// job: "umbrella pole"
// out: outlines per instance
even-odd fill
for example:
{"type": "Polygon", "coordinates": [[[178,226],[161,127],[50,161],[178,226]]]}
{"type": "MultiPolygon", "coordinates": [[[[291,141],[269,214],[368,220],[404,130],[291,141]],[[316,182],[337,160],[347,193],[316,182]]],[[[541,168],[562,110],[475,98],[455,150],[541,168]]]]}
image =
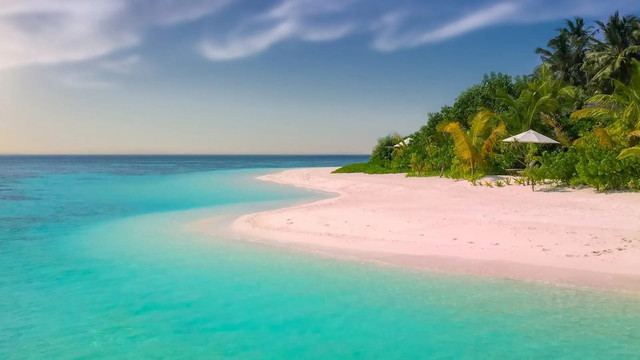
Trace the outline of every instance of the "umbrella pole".
{"type": "Polygon", "coordinates": [[[525,160],[527,163],[527,172],[531,185],[532,191],[535,192],[535,184],[534,179],[531,173],[531,171],[533,163],[533,156],[529,156],[534,152],[535,146],[533,143],[530,143],[528,147],[529,147],[525,160]]]}

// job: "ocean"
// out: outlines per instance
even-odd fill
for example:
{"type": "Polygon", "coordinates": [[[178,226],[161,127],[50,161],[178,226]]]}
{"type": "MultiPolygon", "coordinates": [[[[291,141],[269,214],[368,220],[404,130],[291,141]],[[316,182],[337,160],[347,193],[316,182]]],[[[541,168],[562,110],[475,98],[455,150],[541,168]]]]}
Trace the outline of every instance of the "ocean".
{"type": "Polygon", "coordinates": [[[254,180],[256,176],[283,168],[340,165],[367,160],[362,156],[1,156],[0,161],[0,359],[371,359],[640,359],[640,300],[620,294],[512,280],[414,271],[361,262],[336,259],[194,231],[188,224],[203,218],[245,213],[321,198],[326,194],[254,180]]]}

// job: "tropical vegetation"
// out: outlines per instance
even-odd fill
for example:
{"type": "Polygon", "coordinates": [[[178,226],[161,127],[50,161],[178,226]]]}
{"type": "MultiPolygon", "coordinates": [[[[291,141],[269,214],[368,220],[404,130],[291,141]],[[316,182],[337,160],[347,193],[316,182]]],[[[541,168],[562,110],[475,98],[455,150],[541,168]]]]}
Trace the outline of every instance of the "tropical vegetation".
{"type": "Polygon", "coordinates": [[[591,26],[579,17],[569,20],[545,46],[535,50],[542,62],[531,74],[514,77],[499,73],[486,74],[481,82],[463,91],[451,106],[445,105],[437,112],[428,114],[426,124],[416,132],[405,137],[394,134],[380,138],[367,163],[344,167],[338,172],[355,172],[376,173],[405,172],[412,176],[443,176],[475,180],[485,175],[520,172],[533,182],[545,181],[574,186],[587,185],[601,190],[616,189],[640,190],[640,20],[634,15],[621,15],[617,12],[604,21],[597,21],[591,26]],[[560,145],[506,143],[500,140],[531,129],[557,140],[560,145]]]}

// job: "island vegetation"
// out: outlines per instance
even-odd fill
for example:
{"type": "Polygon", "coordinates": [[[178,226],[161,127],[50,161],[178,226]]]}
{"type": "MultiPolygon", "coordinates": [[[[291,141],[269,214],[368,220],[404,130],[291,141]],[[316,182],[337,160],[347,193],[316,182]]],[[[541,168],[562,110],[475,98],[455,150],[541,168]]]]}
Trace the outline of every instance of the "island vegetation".
{"type": "Polygon", "coordinates": [[[569,19],[545,47],[536,49],[543,62],[531,74],[514,77],[499,73],[486,74],[481,82],[463,91],[451,106],[445,105],[437,112],[428,114],[426,125],[406,138],[394,133],[378,139],[367,163],[348,165],[335,172],[406,173],[410,176],[443,176],[476,180],[486,175],[518,173],[523,174],[533,182],[550,182],[571,186],[591,186],[600,190],[617,189],[640,190],[640,20],[635,16],[616,13],[604,21],[597,21],[591,26],[580,18],[569,19]],[[531,129],[559,141],[560,145],[507,143],[500,140],[531,129]]]}

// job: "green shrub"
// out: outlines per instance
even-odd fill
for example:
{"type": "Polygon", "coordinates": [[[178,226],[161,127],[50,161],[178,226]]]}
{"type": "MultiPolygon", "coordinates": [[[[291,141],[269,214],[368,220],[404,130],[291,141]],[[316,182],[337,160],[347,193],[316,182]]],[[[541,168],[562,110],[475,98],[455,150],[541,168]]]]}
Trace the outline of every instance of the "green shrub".
{"type": "Polygon", "coordinates": [[[594,137],[585,137],[579,146],[572,146],[566,151],[544,152],[540,158],[541,166],[531,170],[532,177],[539,182],[543,180],[552,180],[558,183],[575,186],[580,185],[585,185],[602,190],[627,189],[640,189],[640,160],[636,158],[616,159],[620,150],[612,148],[601,146],[594,137]]]}
{"type": "Polygon", "coordinates": [[[364,163],[356,163],[347,165],[333,171],[333,173],[354,173],[377,174],[385,174],[396,173],[400,172],[387,167],[382,166],[378,164],[364,163]]]}
{"type": "Polygon", "coordinates": [[[455,157],[456,158],[452,139],[449,137],[440,136],[440,137],[431,141],[424,149],[425,154],[424,159],[427,169],[432,172],[438,172],[441,177],[445,171],[452,168],[455,157]]]}
{"type": "Polygon", "coordinates": [[[640,186],[640,160],[636,158],[617,159],[619,151],[598,145],[595,140],[591,139],[578,149],[580,155],[576,164],[577,178],[572,182],[594,187],[600,190],[621,189],[638,189],[640,186]]]}
{"type": "Polygon", "coordinates": [[[412,175],[421,176],[427,173],[428,169],[425,161],[416,153],[412,153],[411,155],[410,166],[412,174],[412,175]]]}
{"type": "Polygon", "coordinates": [[[393,146],[396,144],[397,136],[391,134],[384,137],[379,138],[377,142],[372,151],[369,162],[372,163],[383,163],[388,162],[392,160],[393,152],[393,146]]]}
{"type": "Polygon", "coordinates": [[[388,166],[392,171],[397,172],[409,172],[411,169],[411,153],[407,151],[398,151],[394,152],[388,166]]]}
{"type": "Polygon", "coordinates": [[[550,180],[567,185],[578,176],[576,167],[579,159],[579,156],[577,148],[572,146],[568,151],[555,151],[553,152],[545,151],[539,159],[541,163],[540,168],[534,168],[532,172],[533,177],[538,180],[550,180]]]}
{"type": "Polygon", "coordinates": [[[365,173],[370,165],[367,163],[356,163],[352,164],[346,165],[335,170],[331,173],[365,173]]]}

